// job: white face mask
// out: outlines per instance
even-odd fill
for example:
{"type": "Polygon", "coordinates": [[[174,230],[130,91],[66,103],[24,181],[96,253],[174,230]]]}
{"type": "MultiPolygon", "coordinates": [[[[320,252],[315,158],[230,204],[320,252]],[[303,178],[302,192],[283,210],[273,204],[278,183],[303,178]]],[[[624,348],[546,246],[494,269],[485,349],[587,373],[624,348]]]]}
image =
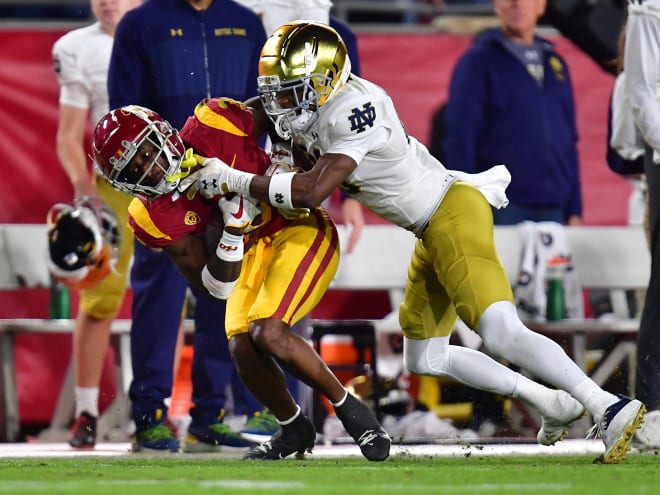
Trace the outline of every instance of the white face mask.
{"type": "Polygon", "coordinates": [[[283,139],[288,140],[294,135],[303,134],[316,121],[318,116],[315,111],[307,110],[303,110],[297,114],[293,112],[286,114],[279,115],[274,119],[275,129],[278,135],[283,139]]]}

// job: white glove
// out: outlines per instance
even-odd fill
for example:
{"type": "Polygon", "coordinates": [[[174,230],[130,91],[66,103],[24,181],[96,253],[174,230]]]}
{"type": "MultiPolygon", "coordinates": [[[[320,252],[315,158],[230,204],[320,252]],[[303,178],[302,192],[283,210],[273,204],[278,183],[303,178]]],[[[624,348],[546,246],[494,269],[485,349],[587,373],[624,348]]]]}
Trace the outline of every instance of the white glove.
{"type": "Polygon", "coordinates": [[[203,162],[203,167],[200,171],[197,181],[198,188],[202,196],[209,198],[220,196],[228,192],[227,185],[229,172],[232,170],[228,165],[218,158],[209,158],[203,162]]]}
{"type": "Polygon", "coordinates": [[[218,201],[218,205],[223,215],[225,227],[234,228],[243,231],[249,230],[252,225],[252,221],[261,213],[260,207],[250,199],[238,194],[230,194],[231,200],[224,194],[218,201]]]}
{"type": "Polygon", "coordinates": [[[198,189],[201,195],[207,198],[212,198],[230,192],[234,192],[245,196],[249,196],[249,189],[250,183],[254,174],[237,170],[233,168],[218,158],[209,158],[203,162],[203,167],[197,176],[197,183],[198,189]]]}
{"type": "Polygon", "coordinates": [[[271,150],[271,164],[264,175],[269,176],[281,173],[293,172],[296,171],[290,146],[287,144],[278,142],[273,144],[271,150]]]}

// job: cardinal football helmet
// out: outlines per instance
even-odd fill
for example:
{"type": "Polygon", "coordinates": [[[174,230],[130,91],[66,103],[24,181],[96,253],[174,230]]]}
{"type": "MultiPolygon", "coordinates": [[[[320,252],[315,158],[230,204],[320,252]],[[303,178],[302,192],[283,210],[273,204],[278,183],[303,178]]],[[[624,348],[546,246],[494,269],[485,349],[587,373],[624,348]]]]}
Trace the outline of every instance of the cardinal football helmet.
{"type": "Polygon", "coordinates": [[[86,289],[94,286],[113,270],[119,255],[121,236],[116,217],[111,209],[97,198],[84,197],[71,204],[56,204],[52,206],[47,215],[48,248],[49,252],[48,265],[50,271],[55,278],[73,289],[86,289]]]}
{"type": "Polygon", "coordinates": [[[351,66],[346,47],[342,39],[336,31],[328,25],[311,21],[293,21],[278,28],[267,40],[262,49],[259,62],[258,90],[266,113],[275,125],[276,133],[285,140],[294,135],[305,131],[318,119],[317,110],[326,103],[347,80],[350,74],[351,66]]]}
{"type": "Polygon", "coordinates": [[[97,124],[93,136],[92,149],[95,166],[112,185],[116,189],[129,194],[150,197],[156,197],[174,190],[180,181],[180,165],[185,152],[185,148],[177,130],[155,112],[137,105],[129,105],[110,111],[97,124]]]}

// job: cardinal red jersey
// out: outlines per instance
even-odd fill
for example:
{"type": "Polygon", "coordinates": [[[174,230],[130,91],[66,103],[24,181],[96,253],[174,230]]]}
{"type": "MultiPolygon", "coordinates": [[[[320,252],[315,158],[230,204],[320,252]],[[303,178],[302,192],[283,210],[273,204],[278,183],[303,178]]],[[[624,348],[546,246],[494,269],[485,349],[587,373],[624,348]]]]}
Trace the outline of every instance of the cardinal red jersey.
{"type": "MultiPolygon", "coordinates": [[[[243,103],[227,97],[203,99],[195,108],[193,115],[189,117],[180,132],[181,137],[186,145],[193,148],[196,153],[208,157],[216,157],[239,170],[256,174],[264,175],[271,163],[270,157],[252,136],[254,125],[251,110],[243,103]]],[[[292,222],[287,220],[275,209],[265,203],[261,203],[263,213],[262,218],[269,219],[262,224],[258,236],[269,236],[292,222]]]]}
{"type": "Polygon", "coordinates": [[[150,247],[164,247],[189,235],[204,235],[209,220],[213,211],[217,206],[217,202],[203,198],[195,189],[191,188],[175,200],[171,194],[164,195],[147,202],[135,197],[129,206],[128,224],[138,240],[150,247]]]}
{"type": "MultiPolygon", "coordinates": [[[[248,107],[242,103],[228,98],[203,99],[195,108],[193,115],[188,118],[180,134],[187,147],[192,147],[197,154],[209,157],[216,157],[240,170],[258,174],[265,173],[270,164],[270,157],[259,145],[252,136],[253,126],[252,114],[248,107]]],[[[139,240],[150,247],[163,247],[190,234],[203,234],[209,218],[216,204],[215,200],[206,200],[199,195],[194,188],[190,188],[173,201],[173,195],[169,194],[147,201],[136,199],[129,206],[129,225],[139,240]]],[[[269,236],[291,223],[270,206],[262,203],[264,211],[262,217],[268,220],[256,231],[258,236],[269,236]]]]}
{"type": "Polygon", "coordinates": [[[186,145],[193,148],[196,153],[208,157],[216,157],[240,170],[258,174],[264,174],[269,166],[271,161],[269,156],[252,136],[254,126],[251,111],[245,104],[229,98],[212,98],[203,100],[195,107],[193,115],[189,117],[180,132],[181,137],[186,145]]]}

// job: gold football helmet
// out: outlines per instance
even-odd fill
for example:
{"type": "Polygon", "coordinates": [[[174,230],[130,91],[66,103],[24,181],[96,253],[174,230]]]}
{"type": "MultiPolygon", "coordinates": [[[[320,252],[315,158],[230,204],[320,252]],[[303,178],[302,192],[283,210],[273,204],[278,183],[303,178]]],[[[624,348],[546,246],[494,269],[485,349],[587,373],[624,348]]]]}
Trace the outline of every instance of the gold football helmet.
{"type": "Polygon", "coordinates": [[[274,124],[278,135],[284,139],[289,139],[292,135],[304,132],[318,119],[317,110],[327,102],[343,85],[350,75],[351,67],[345,44],[337,32],[328,25],[311,21],[294,21],[277,28],[266,42],[261,52],[259,63],[258,91],[267,114],[274,124]]]}

